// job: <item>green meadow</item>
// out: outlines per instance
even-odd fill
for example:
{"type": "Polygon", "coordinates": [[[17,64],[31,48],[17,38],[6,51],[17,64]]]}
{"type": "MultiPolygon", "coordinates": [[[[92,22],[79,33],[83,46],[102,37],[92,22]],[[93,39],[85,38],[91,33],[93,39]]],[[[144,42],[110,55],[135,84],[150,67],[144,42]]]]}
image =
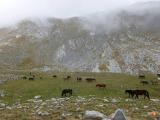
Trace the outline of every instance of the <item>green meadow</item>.
{"type": "MultiPolygon", "coordinates": [[[[144,89],[149,91],[151,98],[158,97],[160,97],[159,93],[160,89],[159,85],[154,85],[148,84],[150,85],[144,85],[140,84],[140,81],[138,77],[125,74],[107,73],[55,73],[51,74],[43,73],[32,73],[36,76],[34,81],[29,80],[27,79],[25,80],[21,79],[12,81],[4,82],[6,83],[0,85],[0,90],[4,90],[7,94],[7,96],[1,99],[5,101],[5,102],[12,103],[16,101],[17,99],[21,99],[24,103],[27,100],[32,98],[37,95],[41,95],[44,100],[47,99],[54,97],[61,97],[61,91],[66,88],[70,88],[73,89],[73,97],[82,96],[94,95],[97,97],[120,97],[125,98],[129,97],[123,92],[127,89],[144,89]],[[101,88],[96,88],[96,83],[103,83],[107,84],[105,89],[101,88]],[[88,77],[92,77],[96,78],[96,82],[91,82],[89,83],[85,81],[85,77],[86,79],[88,77]],[[72,76],[70,80],[63,80],[65,79],[62,79],[68,75],[72,76]],[[82,77],[83,81],[79,82],[76,80],[77,76],[82,77]],[[52,75],[57,75],[57,78],[53,78],[52,75]],[[42,79],[39,78],[42,77],[42,79]]],[[[151,80],[155,79],[155,75],[146,75],[146,80],[151,80]]],[[[25,76],[29,77],[29,73],[23,73],[23,76],[25,76]]]]}

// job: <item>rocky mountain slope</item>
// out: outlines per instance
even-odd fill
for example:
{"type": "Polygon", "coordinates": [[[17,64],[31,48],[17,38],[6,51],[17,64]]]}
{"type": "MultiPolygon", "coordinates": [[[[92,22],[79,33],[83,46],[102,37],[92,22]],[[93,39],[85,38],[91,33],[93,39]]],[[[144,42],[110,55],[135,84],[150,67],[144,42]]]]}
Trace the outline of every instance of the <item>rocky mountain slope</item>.
{"type": "Polygon", "coordinates": [[[120,10],[112,12],[108,14],[104,13],[99,13],[88,16],[71,18],[67,19],[61,19],[51,18],[40,20],[41,19],[24,20],[20,22],[14,26],[5,28],[0,28],[0,68],[27,68],[35,70],[49,70],[72,71],[79,71],[108,72],[121,72],[134,74],[140,71],[149,71],[155,73],[160,70],[160,9],[160,2],[148,2],[146,3],[136,4],[120,10]]]}

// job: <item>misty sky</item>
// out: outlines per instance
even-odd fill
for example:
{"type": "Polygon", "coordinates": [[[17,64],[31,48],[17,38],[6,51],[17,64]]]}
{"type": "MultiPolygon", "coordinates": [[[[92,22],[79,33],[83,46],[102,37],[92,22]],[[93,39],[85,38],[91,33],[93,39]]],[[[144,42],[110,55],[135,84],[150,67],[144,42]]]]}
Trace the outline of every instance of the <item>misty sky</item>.
{"type": "MultiPolygon", "coordinates": [[[[113,10],[113,9],[125,6],[138,2],[143,2],[152,1],[150,0],[0,0],[0,25],[5,25],[9,23],[13,23],[18,20],[30,17],[54,17],[63,18],[77,16],[82,16],[84,15],[102,11],[106,11],[113,10]]],[[[159,1],[160,1],[160,0],[156,0],[159,1]]]]}

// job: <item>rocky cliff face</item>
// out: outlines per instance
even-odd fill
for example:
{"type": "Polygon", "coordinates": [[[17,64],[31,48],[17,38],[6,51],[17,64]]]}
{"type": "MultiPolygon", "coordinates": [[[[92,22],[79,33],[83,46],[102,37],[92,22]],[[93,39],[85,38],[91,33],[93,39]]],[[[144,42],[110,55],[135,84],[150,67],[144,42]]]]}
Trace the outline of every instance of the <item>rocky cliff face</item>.
{"type": "Polygon", "coordinates": [[[160,12],[158,12],[160,9],[160,2],[148,2],[150,3],[137,4],[124,9],[107,14],[104,13],[91,15],[86,17],[78,17],[67,19],[62,19],[50,18],[43,20],[31,19],[33,20],[24,20],[14,26],[0,29],[0,63],[1,67],[18,68],[30,68],[36,70],[51,70],[72,71],[78,71],[111,72],[138,73],[140,70],[144,71],[157,72],[160,68],[160,12]]]}

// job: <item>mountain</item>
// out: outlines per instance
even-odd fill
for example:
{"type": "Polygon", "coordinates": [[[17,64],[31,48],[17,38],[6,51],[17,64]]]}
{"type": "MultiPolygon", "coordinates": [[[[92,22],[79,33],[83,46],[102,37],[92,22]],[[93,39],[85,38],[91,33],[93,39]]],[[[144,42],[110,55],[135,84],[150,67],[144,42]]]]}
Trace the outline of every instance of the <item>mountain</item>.
{"type": "Polygon", "coordinates": [[[67,19],[48,18],[46,19],[36,19],[24,20],[20,22],[14,26],[4,28],[0,28],[0,68],[8,68],[13,69],[17,68],[26,69],[39,70],[76,71],[103,72],[120,72],[134,74],[139,73],[139,71],[146,71],[150,72],[155,73],[160,70],[160,11],[160,2],[147,2],[145,3],[135,4],[126,8],[115,11],[108,13],[97,13],[92,15],[81,17],[75,17],[67,19]]]}

